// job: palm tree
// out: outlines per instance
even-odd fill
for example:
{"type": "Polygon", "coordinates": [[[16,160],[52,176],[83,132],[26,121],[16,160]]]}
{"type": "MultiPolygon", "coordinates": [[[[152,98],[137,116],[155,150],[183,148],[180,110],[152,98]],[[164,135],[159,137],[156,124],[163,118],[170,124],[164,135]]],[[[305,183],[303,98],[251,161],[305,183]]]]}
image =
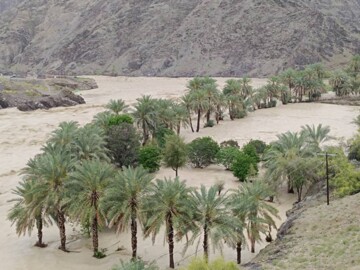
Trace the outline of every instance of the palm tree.
{"type": "Polygon", "coordinates": [[[60,123],[58,128],[52,132],[51,136],[48,141],[48,142],[54,145],[56,145],[64,147],[70,147],[75,137],[78,130],[79,125],[77,122],[73,121],[68,121],[70,122],[62,122],[60,123]]]}
{"type": "Polygon", "coordinates": [[[244,230],[246,225],[245,222],[247,211],[247,204],[246,204],[244,196],[240,189],[237,189],[235,193],[231,194],[231,197],[228,203],[229,208],[231,209],[234,216],[237,220],[236,233],[236,246],[235,246],[237,254],[237,264],[241,264],[241,256],[242,246],[244,246],[245,242],[244,230]]]}
{"type": "Polygon", "coordinates": [[[65,211],[65,207],[63,200],[65,192],[64,185],[68,177],[69,172],[73,170],[76,160],[73,159],[68,151],[60,148],[53,148],[51,152],[44,152],[39,158],[36,171],[34,175],[38,180],[35,184],[33,194],[34,197],[39,204],[43,206],[44,215],[50,215],[52,214],[56,216],[57,224],[59,228],[60,236],[60,245],[59,249],[66,251],[65,211]]]}
{"type": "Polygon", "coordinates": [[[290,96],[292,96],[292,89],[294,88],[295,84],[295,82],[297,75],[296,71],[290,68],[288,69],[287,69],[282,73],[280,75],[281,82],[287,86],[290,92],[290,96]]]}
{"type": "Polygon", "coordinates": [[[308,125],[302,126],[302,131],[300,132],[304,133],[304,135],[308,143],[314,147],[316,151],[321,151],[321,145],[332,138],[333,137],[329,136],[330,131],[330,127],[328,126],[322,126],[322,124],[319,124],[316,128],[315,125],[310,126],[308,125]]]}
{"type": "Polygon", "coordinates": [[[187,94],[181,97],[181,99],[182,103],[187,110],[188,114],[190,129],[191,127],[192,132],[194,132],[194,128],[193,128],[191,115],[192,105],[192,98],[190,93],[187,94]]]}
{"type": "Polygon", "coordinates": [[[189,117],[189,113],[186,107],[182,103],[180,104],[176,104],[176,102],[173,106],[173,110],[175,114],[174,118],[176,127],[176,131],[177,135],[180,135],[181,126],[183,126],[183,128],[187,128],[188,127],[190,123],[189,120],[191,117],[190,115],[189,117]]]}
{"type": "Polygon", "coordinates": [[[98,257],[98,226],[104,222],[104,217],[99,207],[99,202],[104,195],[106,189],[114,174],[114,170],[112,166],[105,162],[102,162],[98,160],[86,160],[75,167],[75,169],[69,176],[69,180],[65,185],[68,192],[68,198],[67,202],[69,206],[68,213],[76,220],[81,222],[81,224],[87,223],[91,224],[92,229],[93,247],[94,257],[98,257]]]}
{"type": "Polygon", "coordinates": [[[77,133],[73,141],[73,149],[72,151],[75,155],[78,160],[84,160],[97,159],[106,161],[110,160],[108,156],[108,150],[106,147],[107,144],[105,135],[105,131],[101,128],[92,124],[88,124],[83,127],[78,129],[77,133]]]}
{"type": "Polygon", "coordinates": [[[106,105],[105,107],[117,115],[125,109],[128,108],[128,107],[122,99],[114,100],[111,99],[106,105]]]}
{"type": "Polygon", "coordinates": [[[192,106],[191,106],[193,110],[197,113],[197,125],[196,132],[199,132],[200,128],[200,122],[202,114],[204,111],[208,111],[209,107],[208,108],[209,104],[208,101],[206,98],[206,94],[204,91],[200,90],[192,93],[191,94],[192,106]]]}
{"type": "Polygon", "coordinates": [[[276,182],[280,180],[284,177],[286,177],[288,181],[288,192],[293,193],[292,179],[291,168],[289,168],[289,164],[291,164],[292,160],[296,159],[300,157],[305,158],[313,156],[315,152],[309,146],[306,142],[306,138],[304,133],[297,133],[287,132],[276,136],[278,140],[271,144],[271,146],[264,156],[265,161],[265,165],[267,169],[267,177],[272,180],[276,182]]]}
{"type": "Polygon", "coordinates": [[[151,195],[146,198],[146,203],[144,211],[148,217],[145,227],[145,238],[151,234],[152,234],[154,241],[156,236],[159,232],[163,224],[165,224],[166,237],[169,247],[169,268],[175,268],[174,259],[174,242],[175,230],[178,231],[178,238],[181,238],[183,228],[187,226],[191,223],[191,206],[189,202],[189,196],[191,189],[186,187],[185,181],[181,181],[176,177],[174,180],[165,178],[164,180],[157,179],[155,184],[152,188],[151,195]]]}
{"type": "Polygon", "coordinates": [[[250,96],[252,92],[252,88],[250,84],[251,83],[251,79],[245,77],[240,80],[239,81],[241,85],[240,97],[241,95],[242,99],[246,99],[249,95],[250,96]]]}
{"type": "Polygon", "coordinates": [[[205,260],[208,261],[210,244],[212,244],[214,249],[222,247],[222,240],[225,240],[229,243],[236,239],[236,230],[237,224],[236,220],[229,211],[227,207],[229,199],[226,192],[219,195],[217,189],[214,185],[208,189],[202,185],[199,192],[196,190],[192,192],[192,200],[194,215],[194,220],[196,227],[193,231],[194,233],[190,243],[191,243],[203,232],[203,247],[205,260]]]}
{"type": "Polygon", "coordinates": [[[239,188],[238,195],[240,200],[236,201],[240,204],[233,209],[240,210],[239,214],[241,215],[245,208],[245,216],[246,228],[248,236],[250,241],[251,247],[251,252],[254,253],[255,251],[255,243],[260,240],[260,233],[265,234],[272,227],[277,228],[273,217],[279,218],[278,214],[278,210],[265,201],[266,198],[273,195],[273,194],[267,185],[265,185],[263,181],[258,180],[251,183],[246,183],[239,188]]]}
{"type": "Polygon", "coordinates": [[[149,134],[150,130],[154,129],[156,124],[156,121],[157,117],[155,104],[154,99],[152,99],[150,95],[146,95],[139,98],[137,99],[138,103],[135,106],[135,111],[133,114],[136,123],[138,127],[142,129],[143,133],[143,145],[145,145],[149,138],[149,134]]]}
{"type": "Polygon", "coordinates": [[[18,186],[14,189],[12,193],[18,197],[9,201],[10,202],[16,202],[16,204],[10,209],[8,214],[8,218],[12,223],[16,225],[16,232],[19,236],[28,232],[30,235],[35,225],[37,229],[38,240],[35,245],[42,248],[48,246],[43,243],[43,234],[42,230],[44,225],[52,224],[50,218],[44,219],[42,215],[42,205],[37,202],[37,198],[33,196],[33,191],[35,183],[35,179],[25,179],[20,182],[18,186]]]}
{"type": "Polygon", "coordinates": [[[114,179],[110,184],[101,203],[103,211],[105,212],[109,220],[109,227],[116,225],[116,229],[117,233],[124,231],[127,227],[129,222],[131,223],[132,258],[136,259],[137,251],[137,221],[143,222],[142,208],[143,206],[143,198],[147,195],[153,176],[147,172],[142,166],[134,168],[130,167],[123,167],[123,170],[116,175],[114,179]]]}

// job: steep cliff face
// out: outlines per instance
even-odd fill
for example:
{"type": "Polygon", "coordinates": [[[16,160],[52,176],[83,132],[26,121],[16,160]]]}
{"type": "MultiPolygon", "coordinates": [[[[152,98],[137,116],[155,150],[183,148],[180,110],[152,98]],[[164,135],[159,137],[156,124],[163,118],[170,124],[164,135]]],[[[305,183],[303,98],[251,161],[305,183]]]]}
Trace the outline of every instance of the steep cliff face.
{"type": "Polygon", "coordinates": [[[360,0],[267,0],[111,0],[59,0],[55,1],[37,0],[18,1],[0,0],[0,71],[30,71],[41,73],[109,74],[164,76],[222,75],[227,76],[265,76],[279,71],[289,66],[301,66],[311,63],[322,61],[335,66],[344,62],[349,55],[360,51],[360,0]]]}

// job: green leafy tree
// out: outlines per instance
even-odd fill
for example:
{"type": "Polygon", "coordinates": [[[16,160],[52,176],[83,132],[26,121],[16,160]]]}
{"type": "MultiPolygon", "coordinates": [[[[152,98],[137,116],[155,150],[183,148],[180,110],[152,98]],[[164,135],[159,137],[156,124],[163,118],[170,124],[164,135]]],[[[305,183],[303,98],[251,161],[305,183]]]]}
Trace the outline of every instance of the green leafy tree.
{"type": "Polygon", "coordinates": [[[139,164],[141,164],[144,168],[150,170],[148,171],[152,173],[159,170],[161,164],[162,156],[161,150],[157,145],[151,144],[150,145],[146,145],[141,148],[140,147],[139,156],[139,164]]]}
{"type": "Polygon", "coordinates": [[[249,156],[253,158],[255,164],[253,165],[256,165],[259,161],[260,163],[260,159],[257,153],[256,149],[254,145],[250,143],[248,143],[243,146],[242,151],[249,156]]]}
{"type": "Polygon", "coordinates": [[[238,178],[240,180],[239,181],[243,182],[247,180],[248,176],[250,176],[250,173],[254,173],[254,171],[256,175],[258,169],[256,160],[251,156],[248,155],[242,151],[239,151],[232,164],[231,170],[233,171],[234,176],[238,178]]]}
{"type": "Polygon", "coordinates": [[[163,160],[166,167],[168,167],[172,168],[175,172],[175,176],[178,176],[178,169],[182,167],[186,164],[188,151],[187,150],[187,146],[184,141],[184,139],[174,134],[175,135],[170,135],[166,136],[165,148],[164,149],[163,156],[163,160]]]}
{"type": "Polygon", "coordinates": [[[108,218],[110,227],[116,226],[117,233],[122,232],[126,229],[130,222],[131,233],[132,258],[135,259],[137,255],[137,223],[143,224],[143,211],[144,199],[148,193],[153,176],[146,171],[142,166],[134,168],[130,167],[123,167],[122,171],[118,173],[110,184],[105,193],[105,195],[101,203],[101,207],[108,218]]]}
{"type": "Polygon", "coordinates": [[[220,149],[220,148],[217,142],[215,141],[210,137],[201,137],[203,138],[198,138],[194,140],[188,145],[189,149],[189,159],[192,164],[197,168],[202,168],[208,166],[214,162],[215,160],[216,155],[220,149]]]}
{"type": "Polygon", "coordinates": [[[185,181],[181,181],[176,177],[174,180],[165,178],[164,180],[156,180],[156,184],[152,188],[151,195],[146,200],[146,204],[144,211],[148,217],[145,227],[145,237],[151,234],[154,241],[157,234],[158,234],[162,226],[165,225],[166,240],[169,246],[169,268],[175,268],[174,257],[174,242],[175,232],[177,231],[178,240],[183,235],[184,227],[187,227],[192,221],[191,210],[192,210],[189,197],[191,189],[186,187],[185,181]]]}
{"type": "Polygon", "coordinates": [[[174,135],[175,134],[173,130],[167,128],[162,126],[159,126],[156,130],[154,134],[154,137],[157,143],[162,150],[165,146],[166,138],[166,136],[170,135],[174,135]]]}
{"type": "Polygon", "coordinates": [[[122,124],[110,127],[107,132],[107,147],[109,150],[109,154],[115,164],[119,167],[132,165],[137,163],[140,146],[140,137],[137,132],[133,125],[126,123],[122,123],[122,124]]]}
{"type": "Polygon", "coordinates": [[[253,145],[255,147],[256,151],[257,154],[260,155],[264,154],[265,151],[267,147],[267,144],[263,141],[259,140],[255,140],[251,139],[248,143],[249,145],[253,145]]]}
{"type": "Polygon", "coordinates": [[[216,155],[216,162],[222,165],[227,169],[225,170],[230,170],[234,161],[239,153],[240,151],[238,148],[234,147],[223,147],[222,146],[216,155]]]}
{"type": "Polygon", "coordinates": [[[114,115],[110,115],[107,120],[107,124],[108,128],[110,126],[118,125],[122,123],[124,123],[133,124],[134,122],[133,118],[130,115],[126,114],[122,114],[120,115],[116,114],[114,115]]]}
{"type": "Polygon", "coordinates": [[[91,228],[93,241],[93,247],[94,257],[99,257],[103,256],[98,249],[98,229],[100,225],[105,223],[105,219],[99,205],[100,200],[103,196],[108,185],[111,181],[114,175],[114,170],[112,166],[105,162],[102,162],[98,160],[91,160],[89,161],[85,161],[77,165],[74,171],[69,176],[69,180],[65,186],[68,191],[68,197],[67,201],[68,207],[68,212],[73,219],[80,222],[82,224],[87,223],[91,224],[91,228]]]}

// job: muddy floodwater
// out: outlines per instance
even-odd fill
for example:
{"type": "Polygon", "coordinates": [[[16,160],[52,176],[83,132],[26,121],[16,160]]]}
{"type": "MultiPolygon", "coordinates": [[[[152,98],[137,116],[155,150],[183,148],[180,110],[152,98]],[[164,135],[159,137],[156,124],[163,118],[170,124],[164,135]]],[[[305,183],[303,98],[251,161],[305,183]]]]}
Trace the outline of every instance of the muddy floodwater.
{"type": "MultiPolygon", "coordinates": [[[[46,111],[20,112],[16,108],[0,110],[0,263],[0,269],[96,269],[109,269],[121,260],[128,260],[131,254],[130,245],[130,233],[126,232],[117,236],[113,232],[104,229],[100,234],[100,247],[107,249],[108,256],[102,260],[92,259],[91,240],[80,237],[78,229],[67,223],[68,247],[73,252],[66,254],[58,250],[59,240],[58,231],[55,226],[44,229],[44,240],[49,246],[45,249],[39,249],[32,246],[36,241],[36,232],[30,236],[18,237],[6,216],[12,204],[8,200],[14,197],[11,192],[21,178],[17,174],[25,165],[27,160],[39,152],[42,144],[46,141],[50,132],[56,128],[60,122],[73,120],[83,124],[90,122],[95,114],[104,110],[103,106],[111,99],[121,98],[131,105],[142,95],[150,95],[157,98],[177,98],[186,92],[187,78],[149,78],[103,77],[94,77],[99,85],[98,89],[80,92],[88,104],[67,108],[56,108],[46,111]]],[[[201,129],[199,133],[192,133],[188,129],[181,132],[188,142],[199,136],[211,136],[219,142],[230,139],[236,139],[241,145],[252,139],[259,139],[269,142],[275,139],[277,134],[288,131],[299,131],[302,125],[316,124],[330,125],[331,135],[343,141],[348,139],[356,133],[356,126],[350,122],[360,113],[358,107],[308,103],[281,105],[275,108],[259,110],[249,114],[246,118],[234,121],[226,120],[212,128],[201,129]]],[[[197,187],[201,184],[210,186],[219,180],[225,181],[225,188],[236,188],[239,184],[230,172],[225,171],[222,167],[213,165],[205,169],[182,168],[179,172],[180,178],[186,180],[189,185],[197,187]]],[[[168,262],[167,247],[164,243],[164,234],[160,232],[154,245],[150,239],[143,240],[141,233],[138,237],[138,255],[147,261],[155,260],[162,270],[166,268],[168,262]]],[[[184,265],[196,252],[196,246],[190,247],[183,257],[182,252],[185,242],[175,243],[175,262],[184,265]]],[[[285,213],[296,199],[292,196],[281,194],[275,205],[280,211],[281,220],[276,221],[279,225],[285,220],[285,213]]],[[[224,245],[223,254],[227,260],[236,260],[236,252],[224,245]]],[[[161,168],[156,177],[173,176],[173,171],[161,168]]],[[[266,83],[266,79],[253,79],[252,84],[256,88],[266,83]]],[[[254,257],[248,250],[243,250],[243,263],[254,257]]],[[[225,78],[218,78],[219,87],[224,86],[225,78]]],[[[220,256],[218,252],[209,254],[212,259],[220,256]]],[[[266,244],[262,243],[256,246],[257,252],[266,244]]],[[[198,255],[202,255],[200,242],[198,255]]]]}

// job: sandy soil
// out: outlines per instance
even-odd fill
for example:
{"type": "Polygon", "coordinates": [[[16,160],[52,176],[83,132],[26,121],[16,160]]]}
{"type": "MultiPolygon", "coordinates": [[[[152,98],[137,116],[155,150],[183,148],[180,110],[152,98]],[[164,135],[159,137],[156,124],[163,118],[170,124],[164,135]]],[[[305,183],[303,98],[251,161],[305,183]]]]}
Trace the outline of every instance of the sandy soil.
{"type": "MultiPolygon", "coordinates": [[[[7,201],[12,198],[11,189],[15,187],[19,180],[18,171],[24,167],[28,159],[40,151],[41,144],[45,142],[49,134],[62,121],[76,120],[81,124],[89,122],[96,113],[104,110],[103,106],[110,99],[122,98],[132,105],[141,94],[148,94],[154,97],[175,98],[184,93],[188,78],[158,78],[94,77],[99,85],[98,89],[80,92],[88,104],[67,108],[57,108],[46,111],[22,112],[15,109],[0,110],[0,244],[1,250],[0,255],[1,269],[109,269],[121,259],[128,259],[130,254],[130,234],[126,233],[117,236],[112,232],[105,230],[100,233],[100,247],[108,249],[109,256],[102,260],[98,260],[91,257],[91,240],[79,238],[79,234],[71,225],[67,224],[69,247],[74,252],[66,254],[56,249],[59,244],[58,230],[55,226],[44,229],[44,239],[50,246],[44,250],[32,247],[36,240],[36,235],[17,238],[15,230],[6,219],[7,212],[12,205],[7,201]],[[123,247],[124,251],[114,252],[118,247],[123,247]]],[[[232,138],[237,140],[242,144],[251,139],[261,139],[267,142],[276,139],[276,134],[290,130],[297,131],[305,124],[322,124],[331,126],[332,136],[349,138],[356,132],[356,126],[351,123],[352,119],[359,113],[356,107],[321,104],[307,104],[292,104],[271,109],[259,110],[240,120],[234,121],[227,120],[212,128],[203,129],[197,134],[186,130],[181,134],[189,141],[196,137],[208,135],[220,142],[232,138]]],[[[179,172],[181,178],[187,180],[188,185],[197,186],[203,184],[210,186],[218,180],[224,180],[227,188],[236,188],[238,184],[232,174],[217,166],[211,166],[205,170],[185,168],[179,172]]],[[[162,269],[166,269],[167,261],[167,248],[164,244],[164,236],[160,233],[154,246],[150,239],[143,240],[140,234],[138,253],[144,260],[156,260],[162,269]]],[[[286,195],[281,195],[276,205],[280,212],[280,216],[284,221],[286,211],[296,199],[286,195]]],[[[184,264],[195,251],[195,247],[190,248],[183,259],[180,253],[184,243],[176,243],[175,261],[184,264]]],[[[225,247],[223,252],[226,259],[234,260],[236,255],[234,251],[225,247]]],[[[173,176],[173,171],[162,168],[156,177],[173,176]]],[[[243,252],[243,262],[248,261],[255,256],[247,250],[243,252]]],[[[253,79],[253,86],[259,86],[265,83],[265,79],[253,79]]],[[[226,79],[218,79],[219,86],[223,85],[226,79]]],[[[257,250],[265,245],[262,243],[257,246],[257,250]]],[[[215,259],[216,254],[209,255],[215,259]]],[[[201,244],[199,250],[201,255],[201,244]]]]}

